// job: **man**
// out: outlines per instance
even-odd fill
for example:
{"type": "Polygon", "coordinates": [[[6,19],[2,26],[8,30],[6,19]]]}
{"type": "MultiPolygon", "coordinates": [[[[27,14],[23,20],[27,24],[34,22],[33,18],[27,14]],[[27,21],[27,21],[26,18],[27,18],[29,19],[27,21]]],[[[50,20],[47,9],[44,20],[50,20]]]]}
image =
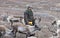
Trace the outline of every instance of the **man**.
{"type": "Polygon", "coordinates": [[[33,7],[27,6],[27,9],[24,13],[24,20],[26,25],[28,25],[28,22],[32,22],[32,25],[34,25],[34,20],[32,8],[33,7]]]}
{"type": "Polygon", "coordinates": [[[39,30],[42,30],[36,25],[35,24],[35,20],[33,14],[32,7],[28,6],[27,5],[27,9],[24,13],[24,20],[26,25],[28,25],[30,21],[31,23],[32,21],[32,25],[35,25],[35,28],[39,30]]]}

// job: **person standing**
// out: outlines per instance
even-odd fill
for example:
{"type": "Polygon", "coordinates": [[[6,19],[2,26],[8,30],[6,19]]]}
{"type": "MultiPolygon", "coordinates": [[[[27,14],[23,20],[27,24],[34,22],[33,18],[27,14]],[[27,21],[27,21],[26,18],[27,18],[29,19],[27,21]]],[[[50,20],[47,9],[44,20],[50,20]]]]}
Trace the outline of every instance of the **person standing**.
{"type": "Polygon", "coordinates": [[[26,25],[28,25],[28,22],[32,22],[32,25],[34,25],[34,18],[33,14],[32,7],[28,5],[27,8],[27,9],[24,13],[24,20],[26,25]]]}

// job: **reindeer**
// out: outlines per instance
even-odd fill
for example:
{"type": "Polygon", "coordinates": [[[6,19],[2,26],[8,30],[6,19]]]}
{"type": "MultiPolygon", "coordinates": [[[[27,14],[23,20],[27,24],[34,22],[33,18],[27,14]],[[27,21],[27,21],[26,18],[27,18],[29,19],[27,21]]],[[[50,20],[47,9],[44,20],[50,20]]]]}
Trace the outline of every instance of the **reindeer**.
{"type": "Polygon", "coordinates": [[[17,16],[8,16],[7,20],[10,24],[11,26],[12,22],[11,20],[16,21],[14,22],[19,22],[25,25],[24,20],[24,18],[20,16],[21,17],[17,16]]]}
{"type": "Polygon", "coordinates": [[[5,26],[4,25],[0,25],[0,38],[4,38],[2,37],[6,34],[10,34],[11,32],[12,31],[5,26]],[[8,33],[9,30],[10,33],[8,33]]]}
{"type": "Polygon", "coordinates": [[[55,35],[59,37],[60,27],[60,20],[56,20],[54,21],[53,21],[52,25],[56,26],[57,28],[55,29],[57,29],[55,33],[57,34],[55,35]]]}
{"type": "Polygon", "coordinates": [[[4,36],[5,32],[5,27],[4,26],[0,26],[0,38],[2,38],[4,36]]]}
{"type": "MultiPolygon", "coordinates": [[[[41,30],[40,29],[36,29],[35,26],[25,25],[24,20],[25,19],[21,19],[22,21],[21,22],[23,23],[17,22],[18,23],[14,22],[12,21],[14,20],[10,20],[11,22],[11,27],[13,28],[12,32],[14,35],[15,38],[16,36],[17,31],[18,32],[21,33],[26,34],[26,36],[30,36],[35,35],[35,31],[37,30],[41,30]],[[31,29],[32,28],[34,29],[31,29]]],[[[35,18],[35,20],[36,20],[36,19],[35,18]]],[[[38,19],[37,18],[37,20],[38,20],[38,19]]],[[[40,21],[39,20],[39,22],[40,22],[40,21]]],[[[38,28],[38,27],[37,26],[37,28],[38,28]]],[[[26,37],[26,38],[27,38],[28,37],[26,37]]]]}

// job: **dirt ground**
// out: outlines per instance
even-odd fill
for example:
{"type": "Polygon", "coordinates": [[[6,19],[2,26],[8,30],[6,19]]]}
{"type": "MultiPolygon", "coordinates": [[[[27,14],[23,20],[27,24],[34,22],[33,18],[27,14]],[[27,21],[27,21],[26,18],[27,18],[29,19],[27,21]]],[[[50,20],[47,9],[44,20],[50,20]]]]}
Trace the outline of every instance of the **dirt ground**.
{"type": "MultiPolygon", "coordinates": [[[[60,19],[60,12],[59,14],[60,10],[60,0],[0,0],[0,17],[1,19],[0,20],[2,20],[3,15],[16,15],[23,16],[24,12],[25,11],[27,7],[26,6],[27,4],[32,6],[33,9],[32,9],[35,17],[41,17],[42,20],[41,21],[39,24],[39,27],[43,28],[41,30],[41,31],[36,32],[36,36],[39,36],[37,37],[40,38],[48,38],[52,37],[53,34],[51,34],[53,33],[48,30],[51,29],[51,30],[55,30],[57,28],[53,28],[53,26],[51,24],[54,19],[60,19]],[[38,34],[39,35],[37,35],[37,34],[38,34]],[[48,29],[48,28],[49,28],[49,29],[48,29]]],[[[25,38],[25,35],[17,33],[17,38],[25,38]]],[[[11,38],[11,36],[9,36],[10,38],[11,38]]],[[[5,38],[5,37],[4,36],[4,38],[5,38]]],[[[8,38],[8,37],[7,36],[7,38],[8,38]]],[[[12,37],[12,38],[13,38],[14,37],[12,37]]],[[[55,38],[56,38],[56,37],[55,36],[55,38]]]]}

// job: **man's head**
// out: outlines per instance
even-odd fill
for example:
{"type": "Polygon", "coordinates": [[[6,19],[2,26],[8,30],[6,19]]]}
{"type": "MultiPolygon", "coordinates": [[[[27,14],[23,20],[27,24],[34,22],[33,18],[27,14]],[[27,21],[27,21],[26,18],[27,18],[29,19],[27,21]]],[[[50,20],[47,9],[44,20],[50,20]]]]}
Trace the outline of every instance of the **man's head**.
{"type": "Polygon", "coordinates": [[[33,8],[29,5],[26,5],[27,9],[31,9],[33,8]]]}

